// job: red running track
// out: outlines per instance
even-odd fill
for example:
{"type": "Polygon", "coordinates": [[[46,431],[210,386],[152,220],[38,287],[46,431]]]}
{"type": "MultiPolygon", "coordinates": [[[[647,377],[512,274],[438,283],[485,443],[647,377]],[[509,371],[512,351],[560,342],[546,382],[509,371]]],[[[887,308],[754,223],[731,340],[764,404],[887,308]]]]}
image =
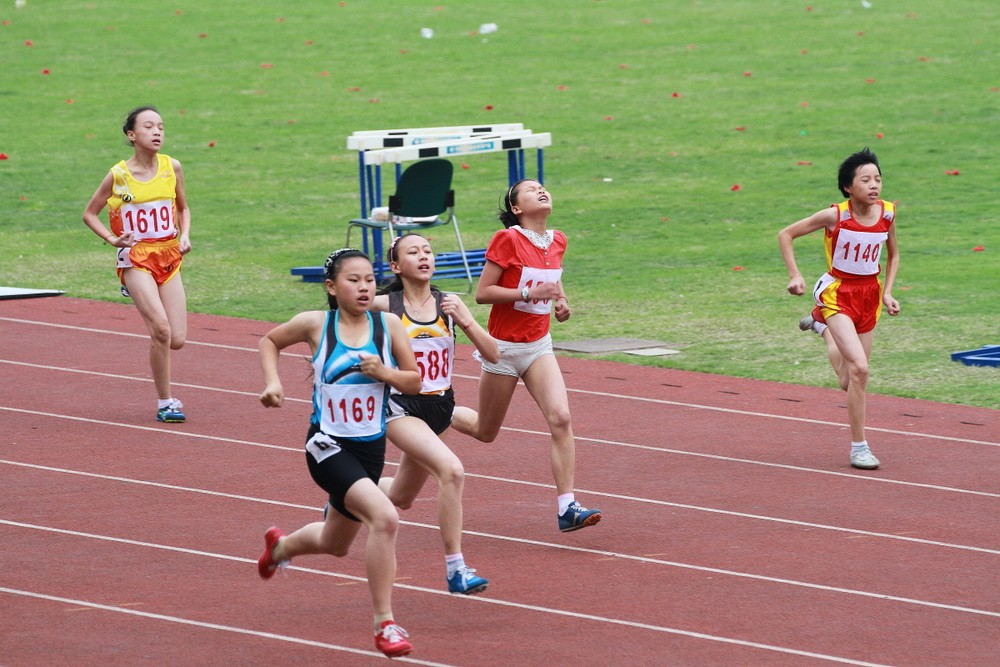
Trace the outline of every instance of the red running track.
{"type": "MultiPolygon", "coordinates": [[[[545,425],[523,387],[518,390],[500,438],[488,446],[453,433],[448,438],[466,466],[464,554],[492,584],[483,595],[467,598],[446,595],[432,481],[402,518],[394,608],[416,649],[403,663],[450,665],[997,665],[1000,657],[1000,411],[878,396],[869,399],[870,441],[884,468],[866,473],[848,467],[843,394],[832,390],[562,357],[577,437],[577,496],[606,514],[598,526],[566,535],[557,531],[545,425]]],[[[265,529],[274,523],[290,530],[318,518],[324,498],[308,477],[302,451],[310,388],[304,348],[283,356],[283,377],[291,399],[282,410],[264,410],[256,400],[262,385],[255,347],[270,323],[192,314],[188,345],[174,356],[175,393],[187,404],[188,423],[167,426],[154,421],[144,329],[132,306],[58,297],[0,302],[0,481],[5,491],[0,502],[0,663],[7,665],[264,664],[369,665],[383,660],[370,640],[370,602],[364,580],[361,537],[347,558],[305,557],[272,581],[262,582],[254,569],[265,529]]],[[[474,401],[478,368],[463,345],[456,364],[459,403],[474,401]]]]}

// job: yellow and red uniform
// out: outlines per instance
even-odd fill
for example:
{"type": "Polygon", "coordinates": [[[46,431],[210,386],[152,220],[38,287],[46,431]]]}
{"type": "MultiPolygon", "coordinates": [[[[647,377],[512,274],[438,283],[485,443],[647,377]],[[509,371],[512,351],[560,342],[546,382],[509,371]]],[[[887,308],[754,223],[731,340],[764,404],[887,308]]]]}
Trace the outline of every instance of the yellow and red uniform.
{"type": "Polygon", "coordinates": [[[149,181],[139,181],[130,172],[124,160],[110,168],[114,179],[112,193],[107,202],[111,230],[117,237],[130,231],[138,243],[130,248],[118,248],[117,272],[124,285],[123,273],[127,268],[136,268],[150,273],[159,285],[173,278],[181,268],[182,256],[179,249],[176,204],[176,177],[170,156],[159,154],[156,174],[149,181]]]}
{"type": "Polygon", "coordinates": [[[858,333],[866,333],[874,329],[881,313],[882,284],[878,277],[881,270],[879,262],[891,227],[895,220],[895,208],[892,202],[878,200],[877,205],[881,207],[879,218],[873,225],[863,225],[854,217],[849,200],[832,205],[837,208],[838,221],[834,229],[826,231],[824,241],[828,270],[816,283],[813,292],[817,304],[812,315],[816,321],[825,322],[827,318],[839,312],[852,318],[858,333]]]}

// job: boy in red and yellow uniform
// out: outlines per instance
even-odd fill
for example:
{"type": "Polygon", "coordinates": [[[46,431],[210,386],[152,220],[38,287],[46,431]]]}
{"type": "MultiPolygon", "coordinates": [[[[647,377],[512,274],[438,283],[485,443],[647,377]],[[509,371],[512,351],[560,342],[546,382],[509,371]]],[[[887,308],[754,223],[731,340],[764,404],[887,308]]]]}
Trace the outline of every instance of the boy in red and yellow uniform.
{"type": "Polygon", "coordinates": [[[891,293],[900,262],[895,231],[895,206],[881,198],[882,179],[879,163],[874,153],[866,148],[847,158],[839,167],[838,186],[848,200],[831,206],[786,227],[778,234],[779,246],[790,278],[787,288],[792,295],[803,295],[806,285],[794,259],[793,240],[821,229],[825,230],[824,244],[828,270],[817,282],[813,290],[816,305],[811,314],[800,321],[800,329],[818,332],[827,343],[828,357],[848,398],[848,412],[852,441],[850,460],[851,466],[862,469],[876,469],[881,464],[871,451],[865,437],[866,395],[874,330],[884,305],[890,315],[898,315],[900,306],[891,293]],[[884,284],[880,279],[883,250],[886,258],[886,270],[884,284]]]}

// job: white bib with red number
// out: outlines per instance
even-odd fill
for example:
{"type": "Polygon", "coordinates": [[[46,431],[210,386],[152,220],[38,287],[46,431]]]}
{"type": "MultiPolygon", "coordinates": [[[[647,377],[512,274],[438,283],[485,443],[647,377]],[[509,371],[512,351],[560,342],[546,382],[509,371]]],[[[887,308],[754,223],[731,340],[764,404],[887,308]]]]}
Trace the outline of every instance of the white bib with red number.
{"type": "Polygon", "coordinates": [[[413,350],[421,377],[421,392],[426,394],[445,391],[451,386],[451,373],[453,342],[453,338],[439,337],[411,338],[411,346],[413,350]]]}
{"type": "Polygon", "coordinates": [[[385,409],[384,402],[384,384],[368,382],[357,384],[320,384],[322,414],[321,415],[321,430],[336,438],[359,438],[375,436],[382,432],[382,421],[385,409]]]}
{"type": "Polygon", "coordinates": [[[157,201],[142,203],[124,203],[121,207],[121,218],[124,232],[131,232],[138,241],[148,241],[167,240],[176,236],[172,200],[165,199],[157,201]]]}
{"type": "MultiPolygon", "coordinates": [[[[561,279],[562,269],[545,269],[526,266],[522,268],[520,282],[518,286],[518,290],[548,282],[557,282],[561,279]]],[[[552,299],[543,299],[541,300],[531,300],[526,302],[522,300],[515,302],[514,309],[520,311],[533,314],[544,315],[551,314],[552,299]]]]}
{"type": "Polygon", "coordinates": [[[862,276],[878,274],[879,270],[879,261],[883,244],[889,236],[886,232],[865,232],[846,229],[841,229],[838,234],[837,241],[837,247],[833,249],[832,260],[833,268],[846,273],[862,276]]]}

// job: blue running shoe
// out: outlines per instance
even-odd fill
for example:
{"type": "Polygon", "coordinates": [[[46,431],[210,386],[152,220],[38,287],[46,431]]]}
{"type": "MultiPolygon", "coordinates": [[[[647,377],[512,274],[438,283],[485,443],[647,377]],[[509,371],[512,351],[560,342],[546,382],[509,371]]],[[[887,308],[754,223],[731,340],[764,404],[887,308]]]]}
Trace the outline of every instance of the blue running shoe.
{"type": "Polygon", "coordinates": [[[488,580],[475,574],[475,570],[463,564],[452,576],[447,578],[449,592],[453,594],[459,594],[470,595],[482,592],[488,587],[488,580]]]}
{"type": "Polygon", "coordinates": [[[170,423],[182,423],[186,421],[185,415],[182,411],[183,405],[180,401],[173,399],[169,405],[163,408],[158,409],[156,419],[161,422],[170,423]]]}
{"type": "Polygon", "coordinates": [[[570,532],[578,530],[585,527],[596,525],[602,518],[602,512],[598,509],[588,509],[582,506],[578,502],[573,501],[564,513],[558,516],[558,524],[561,532],[570,532]]]}

